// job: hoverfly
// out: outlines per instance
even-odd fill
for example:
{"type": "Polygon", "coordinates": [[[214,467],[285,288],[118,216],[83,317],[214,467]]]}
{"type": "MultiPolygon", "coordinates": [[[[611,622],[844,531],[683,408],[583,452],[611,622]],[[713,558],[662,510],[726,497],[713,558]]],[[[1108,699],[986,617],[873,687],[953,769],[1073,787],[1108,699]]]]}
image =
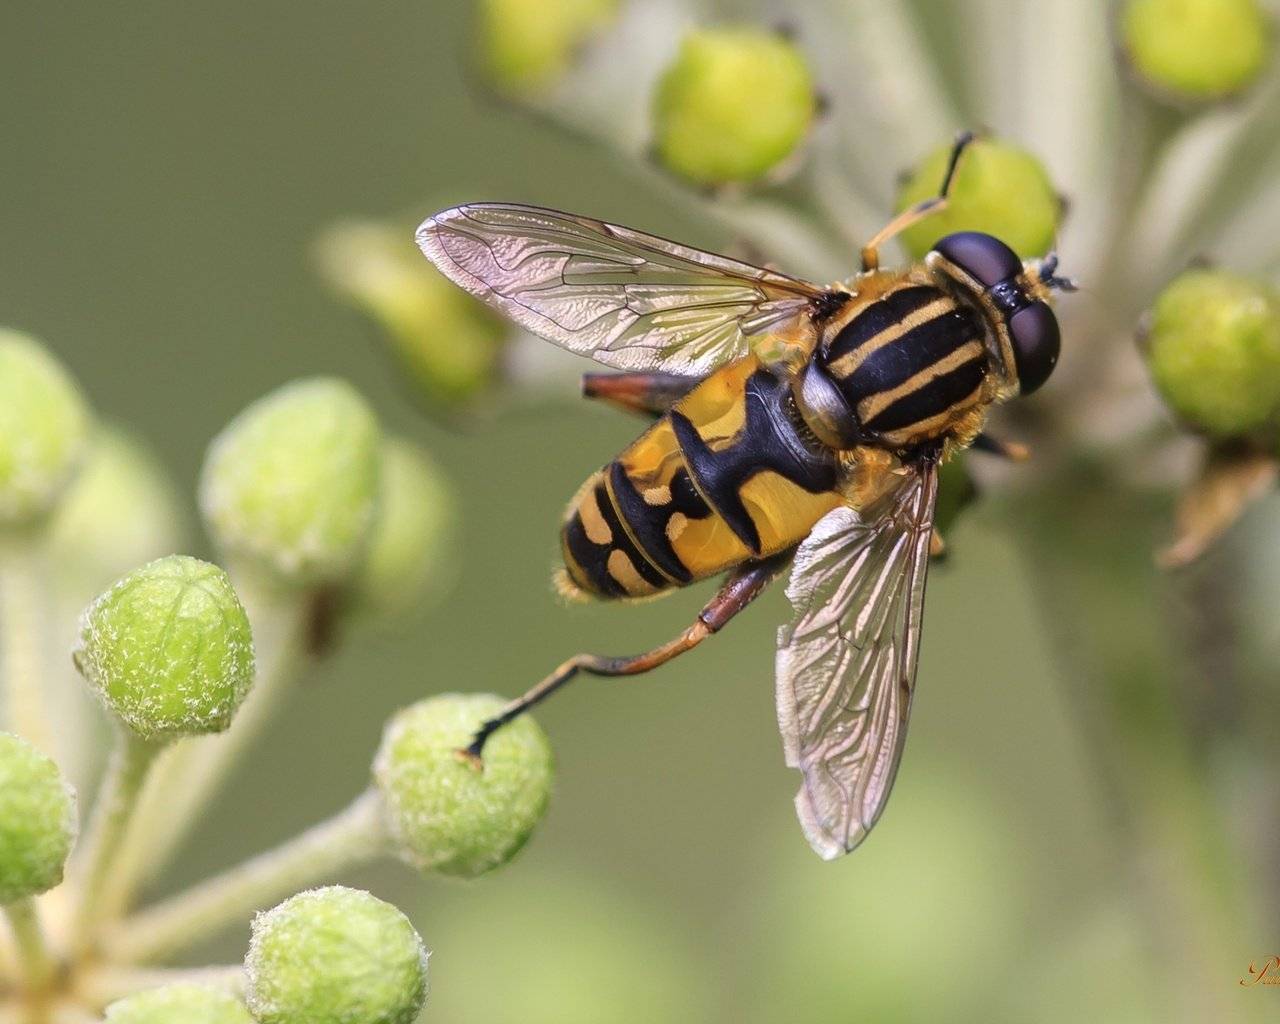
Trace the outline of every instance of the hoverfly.
{"type": "Polygon", "coordinates": [[[958,137],[939,195],[899,214],[862,249],[862,273],[827,287],[597,220],[514,204],[471,204],[444,210],[422,223],[416,238],[425,255],[450,279],[535,334],[622,372],[584,376],[584,395],[656,417],[636,442],[588,479],[569,505],[562,526],[562,591],[573,597],[640,599],[724,573],[725,582],[691,625],[675,639],[634,657],[574,656],[480,727],[464,755],[479,763],[487,737],[582,672],[608,677],[644,673],[699,645],[752,601],[789,564],[792,619],[777,634],[776,707],[787,762],[804,776],[795,804],[807,840],[824,859],[850,851],[865,838],[884,808],[900,760],[914,687],[924,595],[940,461],[972,444],[1011,456],[1016,450],[981,433],[990,406],[1044,385],[1057,360],[1061,341],[1050,292],[1074,286],[1055,275],[1056,256],[1024,262],[992,235],[969,232],[947,235],[918,263],[897,271],[880,269],[879,248],[903,229],[945,206],[957,162],[971,135],[958,137]]]}

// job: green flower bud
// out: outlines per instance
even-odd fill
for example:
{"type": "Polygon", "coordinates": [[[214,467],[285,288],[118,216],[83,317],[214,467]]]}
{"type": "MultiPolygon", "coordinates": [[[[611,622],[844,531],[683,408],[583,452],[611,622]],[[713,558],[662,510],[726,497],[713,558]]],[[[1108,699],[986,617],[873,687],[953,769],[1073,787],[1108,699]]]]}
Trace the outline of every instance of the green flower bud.
{"type": "Polygon", "coordinates": [[[515,94],[534,92],[551,85],[566,72],[577,49],[611,20],[618,9],[618,0],[482,0],[479,12],[479,46],[481,63],[487,77],[498,89],[515,94]]]}
{"type": "Polygon", "coordinates": [[[255,1024],[242,1001],[229,993],[202,985],[181,983],[168,985],[129,996],[108,1006],[105,1013],[105,1024],[255,1024]]]}
{"type": "Polygon", "coordinates": [[[88,435],[89,411],[79,387],[56,358],[28,336],[0,328],[0,527],[26,523],[48,512],[70,480],[81,457],[88,435]]]}
{"type": "MultiPolygon", "coordinates": [[[[970,144],[961,156],[945,210],[927,217],[901,234],[902,243],[912,258],[921,259],[937,240],[952,232],[973,230],[991,234],[1005,242],[1024,259],[1045,254],[1053,245],[1061,221],[1062,203],[1042,164],[1028,152],[1010,144],[981,137],[970,144]]],[[[947,143],[931,153],[913,172],[900,189],[898,200],[899,211],[938,194],[954,144],[947,143]]]]}
{"type": "Polygon", "coordinates": [[[1128,0],[1121,13],[1119,25],[1122,48],[1142,81],[1160,95],[1191,101],[1211,101],[1239,92],[1257,79],[1271,52],[1271,26],[1259,0],[1128,0]]]}
{"type": "Polygon", "coordinates": [[[74,655],[77,666],[107,708],[143,740],[164,740],[225,730],[248,692],[254,676],[254,657],[249,622],[225,572],[216,566],[186,556],[169,556],[145,565],[122,578],[90,604],[82,616],[79,643],[74,655]]]}
{"type": "Polygon", "coordinates": [[[389,828],[406,860],[420,870],[473,878],[507,862],[522,848],[547,807],[553,770],[551,750],[543,732],[527,714],[492,734],[484,748],[483,771],[461,760],[456,753],[468,745],[480,724],[498,713],[506,703],[497,696],[448,694],[425,700],[399,712],[388,724],[374,766],[375,781],[385,801],[389,828]]]}
{"type": "Polygon", "coordinates": [[[381,326],[390,349],[411,382],[430,402],[451,406],[468,401],[494,384],[500,373],[501,358],[510,330],[505,320],[446,279],[421,254],[413,243],[411,230],[375,222],[352,221],[336,225],[319,240],[318,253],[322,273],[333,288],[369,314],[381,326]]]}
{"type": "Polygon", "coordinates": [[[235,418],[210,445],[200,480],[200,506],[209,528],[223,549],[287,583],[303,586],[344,581],[360,564],[375,510],[380,434],[375,416],[361,396],[342,380],[320,378],[292,383],[255,402],[235,418]]]}
{"type": "Polygon", "coordinates": [[[251,946],[245,961],[248,975],[248,1004],[258,1024],[414,1024],[427,996],[427,950],[408,919],[395,907],[361,891],[335,886],[301,893],[253,919],[251,946]]]}
{"type": "Polygon", "coordinates": [[[1145,336],[1147,359],[1156,385],[1170,407],[1190,425],[1213,436],[1226,437],[1249,433],[1280,416],[1280,300],[1271,288],[1224,271],[1196,270],[1185,273],[1169,284],[1156,301],[1145,336]]]}
{"type": "Polygon", "coordinates": [[[676,61],[663,73],[655,94],[653,115],[656,153],[668,168],[691,181],[709,185],[757,180],[792,154],[806,136],[817,108],[814,80],[803,55],[794,44],[776,33],[754,28],[718,28],[691,32],[682,42],[676,61]]]}
{"type": "Polygon", "coordinates": [[[62,881],[64,865],[76,838],[77,818],[75,794],[53,761],[21,739],[9,733],[0,733],[0,906],[42,893],[58,885],[62,881]]]}
{"type": "Polygon", "coordinates": [[[57,507],[50,523],[49,536],[52,558],[71,589],[81,594],[93,594],[131,568],[179,548],[183,533],[180,506],[171,484],[149,450],[128,433],[113,427],[105,427],[96,432],[83,465],[57,507]]]}
{"type": "Polygon", "coordinates": [[[378,514],[370,540],[367,557],[357,583],[364,603],[379,611],[396,612],[418,603],[427,591],[441,593],[456,571],[455,538],[458,515],[452,490],[426,452],[406,440],[391,438],[383,443],[378,514]]]}

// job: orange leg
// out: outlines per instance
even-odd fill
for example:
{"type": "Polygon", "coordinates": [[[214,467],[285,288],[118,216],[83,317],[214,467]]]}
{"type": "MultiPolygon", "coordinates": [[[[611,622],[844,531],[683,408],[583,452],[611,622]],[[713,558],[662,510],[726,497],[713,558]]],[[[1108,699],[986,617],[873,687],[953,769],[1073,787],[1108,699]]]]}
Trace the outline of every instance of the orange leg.
{"type": "Polygon", "coordinates": [[[964,151],[975,139],[974,132],[964,131],[957,136],[938,195],[911,206],[896,216],[861,249],[862,270],[873,271],[879,269],[879,248],[903,231],[929,216],[946,208],[949,194],[959,160],[964,151]]]}
{"type": "Polygon", "coordinates": [[[580,653],[567,660],[523,695],[510,703],[495,717],[483,723],[470,744],[458,754],[480,767],[484,744],[494,732],[548,697],[580,672],[603,677],[631,676],[647,672],[692,649],[719,630],[731,619],[754,600],[790,561],[793,551],[787,551],[768,559],[747,563],[735,570],[691,625],[676,638],[641,654],[629,657],[612,657],[580,653]]]}
{"type": "Polygon", "coordinates": [[[582,392],[584,397],[600,400],[621,409],[646,415],[659,416],[692,390],[704,378],[659,372],[588,373],[583,375],[582,392]]]}

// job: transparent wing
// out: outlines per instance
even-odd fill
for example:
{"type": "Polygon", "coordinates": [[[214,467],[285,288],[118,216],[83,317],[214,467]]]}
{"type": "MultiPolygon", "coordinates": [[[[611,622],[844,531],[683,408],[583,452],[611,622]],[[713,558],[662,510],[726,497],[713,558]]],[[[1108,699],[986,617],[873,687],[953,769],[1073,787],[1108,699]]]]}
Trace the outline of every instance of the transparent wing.
{"type": "Polygon", "coordinates": [[[779,631],[776,665],[778,714],[787,764],[801,770],[804,780],[796,799],[797,813],[810,845],[827,860],[856,848],[879,818],[894,780],[903,747],[913,691],[937,483],[936,469],[930,462],[904,476],[902,483],[868,511],[840,507],[827,514],[798,548],[786,593],[794,609],[793,620],[779,631]]]}
{"type": "Polygon", "coordinates": [[[749,336],[781,328],[807,310],[825,290],[801,280],[597,220],[544,209],[511,204],[471,204],[445,210],[426,220],[417,231],[417,244],[442,273],[525,328],[565,348],[619,369],[703,374],[750,351],[749,336]]]}

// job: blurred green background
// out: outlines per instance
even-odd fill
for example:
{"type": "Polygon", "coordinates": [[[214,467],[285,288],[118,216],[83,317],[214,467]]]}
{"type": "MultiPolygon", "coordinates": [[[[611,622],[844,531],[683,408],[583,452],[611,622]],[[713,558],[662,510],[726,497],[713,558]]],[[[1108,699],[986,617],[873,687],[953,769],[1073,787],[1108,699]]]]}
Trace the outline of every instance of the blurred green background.
{"type": "MultiPolygon", "coordinates": [[[[424,214],[455,201],[498,198],[581,211],[707,246],[723,242],[627,175],[615,159],[516,110],[478,99],[467,83],[467,4],[259,2],[210,4],[8,4],[0,44],[0,320],[41,337],[73,368],[103,418],[126,422],[150,441],[184,495],[191,495],[206,443],[237,410],[286,380],[325,372],[351,379],[373,402],[388,428],[424,442],[456,482],[463,511],[462,578],[447,600],[396,630],[360,631],[305,686],[268,741],[245,760],[165,883],[166,891],[284,838],[342,806],[363,787],[382,724],[391,710],[431,693],[460,689],[516,694],[573,651],[631,652],[675,634],[707,598],[701,590],[642,607],[562,607],[549,586],[560,509],[585,476],[639,432],[639,421],[573,400],[574,386],[448,427],[423,416],[379,350],[373,328],[324,289],[309,254],[318,230],[342,215],[424,214]]],[[[715,643],[640,681],[579,683],[538,712],[560,760],[553,807],[530,846],[510,867],[473,885],[424,881],[391,866],[351,878],[408,911],[434,953],[428,1019],[457,1023],[690,1021],[1158,1020],[1163,999],[1128,876],[1117,869],[1116,830],[1066,696],[1075,681],[1056,676],[1009,520],[980,503],[948,537],[954,557],[933,575],[911,740],[890,810],[864,849],[834,864],[820,863],[802,839],[790,806],[798,778],[783,766],[773,710],[773,634],[786,613],[780,589],[764,597],[715,643]]],[[[1262,954],[1242,939],[1224,954],[1223,991],[1262,954]]],[[[238,960],[247,939],[247,921],[197,959],[238,960]]],[[[193,525],[192,554],[212,553],[193,525]]]]}

